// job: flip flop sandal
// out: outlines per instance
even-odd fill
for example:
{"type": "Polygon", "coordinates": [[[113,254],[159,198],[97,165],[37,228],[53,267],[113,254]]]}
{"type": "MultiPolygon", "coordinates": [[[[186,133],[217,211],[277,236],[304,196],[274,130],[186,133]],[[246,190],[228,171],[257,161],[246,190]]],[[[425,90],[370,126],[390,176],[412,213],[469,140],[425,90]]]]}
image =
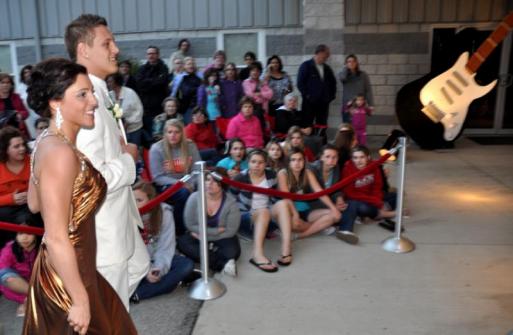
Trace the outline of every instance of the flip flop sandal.
{"type": "Polygon", "coordinates": [[[269,268],[265,268],[262,266],[269,265],[273,265],[273,263],[269,260],[268,262],[258,263],[252,258],[249,261],[250,263],[259,269],[265,272],[271,273],[276,272],[278,271],[278,267],[269,268]]]}
{"type": "Polygon", "coordinates": [[[290,254],[288,255],[282,255],[277,261],[277,263],[281,266],[289,266],[292,262],[292,255],[290,254]],[[288,258],[290,260],[287,262],[283,260],[288,258]]]}

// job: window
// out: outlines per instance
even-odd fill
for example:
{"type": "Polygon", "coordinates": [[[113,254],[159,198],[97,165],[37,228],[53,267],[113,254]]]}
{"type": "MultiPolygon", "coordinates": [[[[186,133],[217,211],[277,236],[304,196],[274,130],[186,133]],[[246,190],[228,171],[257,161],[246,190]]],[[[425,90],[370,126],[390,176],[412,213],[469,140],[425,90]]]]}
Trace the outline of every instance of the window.
{"type": "Polygon", "coordinates": [[[247,51],[251,51],[255,53],[259,61],[264,61],[266,56],[265,43],[265,33],[262,31],[224,31],[219,33],[217,40],[217,49],[224,50],[227,56],[227,62],[232,62],[239,66],[245,66],[244,61],[244,55],[247,51]]]}
{"type": "Polygon", "coordinates": [[[6,73],[13,74],[13,67],[11,55],[11,46],[9,45],[0,45],[0,72],[6,73]]]}

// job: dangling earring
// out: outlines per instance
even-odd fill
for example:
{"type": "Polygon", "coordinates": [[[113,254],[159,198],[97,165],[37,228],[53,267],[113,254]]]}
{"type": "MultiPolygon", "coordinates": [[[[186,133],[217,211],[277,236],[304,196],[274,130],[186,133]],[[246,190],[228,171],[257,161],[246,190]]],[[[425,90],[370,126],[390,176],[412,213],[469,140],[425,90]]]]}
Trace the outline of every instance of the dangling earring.
{"type": "Polygon", "coordinates": [[[55,119],[56,126],[58,130],[61,130],[61,127],[64,120],[63,119],[62,114],[60,108],[60,106],[58,106],[56,110],[56,114],[55,119]]]}

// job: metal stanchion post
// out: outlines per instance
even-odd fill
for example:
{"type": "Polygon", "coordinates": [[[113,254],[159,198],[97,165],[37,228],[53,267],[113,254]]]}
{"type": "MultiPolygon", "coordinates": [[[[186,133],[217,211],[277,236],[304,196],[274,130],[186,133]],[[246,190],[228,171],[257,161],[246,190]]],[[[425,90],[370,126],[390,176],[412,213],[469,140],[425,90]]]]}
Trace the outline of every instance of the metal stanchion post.
{"type": "Polygon", "coordinates": [[[198,208],[199,224],[200,246],[200,260],[202,276],[201,278],[196,280],[189,288],[189,296],[194,299],[201,300],[210,300],[215,299],[223,295],[226,291],[225,285],[221,282],[214,278],[209,278],[208,244],[207,237],[206,201],[205,186],[205,168],[206,164],[203,160],[199,162],[195,163],[199,171],[198,191],[199,191],[200,206],[198,208]]]}
{"type": "Polygon", "coordinates": [[[399,164],[397,193],[396,222],[394,235],[384,240],[382,244],[383,249],[389,252],[398,253],[406,253],[414,250],[415,245],[411,240],[401,235],[402,220],[404,187],[406,156],[406,137],[399,137],[399,164]]]}

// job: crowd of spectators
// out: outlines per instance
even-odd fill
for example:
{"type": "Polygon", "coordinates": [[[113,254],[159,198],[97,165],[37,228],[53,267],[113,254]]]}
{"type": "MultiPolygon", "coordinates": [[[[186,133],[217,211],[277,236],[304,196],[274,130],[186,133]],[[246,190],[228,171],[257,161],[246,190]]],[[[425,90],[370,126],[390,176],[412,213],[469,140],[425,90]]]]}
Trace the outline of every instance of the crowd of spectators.
{"type": "MultiPolygon", "coordinates": [[[[265,69],[251,50],[243,56],[246,67],[239,70],[234,63],[226,63],[226,54],[221,50],[215,51],[211,63],[200,71],[190,52],[191,43],[183,38],[169,59],[169,66],[161,59],[159,47],[149,46],[146,50],[146,62],[137,68],[128,60],[120,61],[119,72],[107,76],[110,103],[120,107],[127,140],[140,148],[139,181],[133,187],[135,197],[140,208],[192,171],[195,163],[202,160],[219,175],[255,186],[298,194],[317,192],[362,169],[372,161],[365,145],[365,118],[372,110],[372,93],[367,75],[359,69],[356,56],[349,55],[339,78],[344,88],[342,110],[344,120],[357,120],[357,128],[346,122],[338,126],[334,139],[329,139],[326,133],[329,105],[335,99],[336,77],[327,62],[331,52],[327,45],[318,45],[313,56],[299,67],[296,84],[284,69],[282,59],[277,55],[269,56],[265,69]]],[[[237,276],[236,262],[241,252],[239,237],[253,241],[251,263],[264,272],[275,272],[282,266],[288,266],[293,262],[292,240],[318,234],[333,235],[353,245],[359,241],[353,230],[357,218],[388,219],[394,216],[394,201],[388,190],[385,175],[378,170],[362,176],[343,189],[313,201],[294,201],[228,187],[210,175],[206,176],[207,228],[211,270],[237,276]],[[275,262],[264,252],[265,239],[281,238],[281,253],[275,262]]],[[[198,219],[196,213],[199,198],[195,181],[189,181],[165,202],[143,217],[144,227],[141,232],[152,260],[152,268],[137,290],[132,300],[136,301],[172,291],[180,282],[192,276],[193,262],[199,262],[198,219]]],[[[31,65],[21,71],[22,85],[15,94],[13,77],[0,73],[0,220],[22,224],[35,220],[27,207],[27,191],[30,174],[30,151],[35,139],[49,124],[49,119],[41,118],[30,126],[26,125],[29,114],[23,95],[30,83],[31,65]]],[[[23,304],[28,271],[23,264],[32,259],[37,239],[2,232],[0,247],[7,243],[0,257],[0,282],[3,294],[23,304]],[[13,280],[20,287],[11,292],[13,280]]]]}

